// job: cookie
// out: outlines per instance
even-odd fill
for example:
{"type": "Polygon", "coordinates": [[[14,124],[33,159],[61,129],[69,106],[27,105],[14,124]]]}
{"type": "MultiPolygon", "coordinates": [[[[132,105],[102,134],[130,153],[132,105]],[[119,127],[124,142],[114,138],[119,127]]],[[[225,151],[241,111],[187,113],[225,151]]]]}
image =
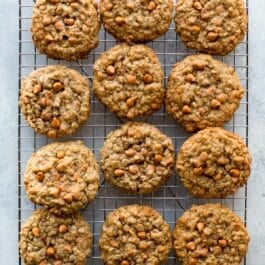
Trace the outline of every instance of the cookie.
{"type": "Polygon", "coordinates": [[[26,120],[35,132],[45,135],[52,139],[65,136],[73,133],[88,119],[90,112],[90,97],[89,84],[87,79],[74,70],[61,65],[52,65],[34,71],[22,81],[20,100],[20,104],[21,110],[26,120]]]}
{"type": "Polygon", "coordinates": [[[208,127],[222,126],[231,119],[234,113],[240,105],[240,102],[244,94],[244,90],[241,85],[239,78],[233,69],[227,65],[214,59],[208,55],[201,54],[197,55],[192,55],[187,57],[182,61],[176,64],[172,70],[169,77],[166,94],[166,108],[168,113],[189,132],[193,132],[208,127]]]}
{"type": "Polygon", "coordinates": [[[99,176],[97,162],[95,157],[91,151],[80,141],[71,141],[73,142],[54,143],[44,146],[31,156],[27,164],[24,177],[24,183],[27,194],[30,200],[47,208],[53,213],[59,214],[63,213],[68,214],[81,209],[89,202],[95,198],[99,187],[99,176]]]}
{"type": "Polygon", "coordinates": [[[174,147],[170,138],[169,138],[152,125],[144,123],[127,123],[120,128],[112,132],[108,135],[103,147],[101,150],[101,168],[105,179],[115,186],[128,192],[146,194],[150,193],[165,183],[172,174],[174,167],[174,147]]]}
{"type": "Polygon", "coordinates": [[[225,55],[231,52],[243,39],[246,33],[247,27],[247,18],[245,6],[242,0],[177,0],[175,17],[176,31],[180,36],[181,40],[185,43],[188,48],[192,48],[210,54],[225,55]]]}
{"type": "Polygon", "coordinates": [[[158,58],[152,49],[142,45],[129,46],[125,44],[121,44],[114,47],[102,54],[100,58],[95,62],[94,69],[94,81],[93,79],[94,92],[100,102],[106,106],[111,111],[115,113],[121,118],[131,120],[141,116],[148,115],[159,109],[163,103],[164,98],[163,79],[163,70],[158,58]]]}
{"type": "Polygon", "coordinates": [[[26,265],[65,265],[63,264],[72,265],[84,265],[88,256],[90,256],[92,244],[92,235],[89,224],[85,220],[80,214],[59,217],[46,210],[38,209],[33,214],[22,227],[20,234],[20,241],[19,245],[20,249],[20,254],[25,264],[26,265]]]}
{"type": "Polygon", "coordinates": [[[171,240],[171,234],[169,225],[165,222],[160,214],[155,210],[147,206],[137,205],[130,205],[121,207],[115,210],[108,215],[104,224],[103,225],[99,241],[99,245],[101,252],[101,257],[106,265],[129,265],[133,264],[142,265],[157,265],[164,264],[172,245],[171,240]]]}
{"type": "Polygon", "coordinates": [[[91,0],[84,0],[80,1],[72,0],[37,0],[34,6],[33,11],[32,24],[31,29],[33,42],[38,49],[40,53],[47,54],[49,58],[68,60],[77,60],[86,57],[90,51],[98,45],[98,34],[100,27],[100,23],[97,11],[91,0]]]}
{"type": "Polygon", "coordinates": [[[206,204],[201,206],[194,205],[191,209],[187,210],[178,220],[173,235],[173,246],[182,265],[199,265],[206,264],[217,265],[221,264],[226,265],[239,265],[246,253],[248,248],[249,238],[248,233],[239,217],[229,209],[218,204],[206,204]]]}
{"type": "Polygon", "coordinates": [[[173,0],[128,0],[124,1],[116,0],[100,0],[100,12],[103,24],[105,29],[116,38],[122,41],[138,43],[148,42],[157,38],[164,34],[168,29],[171,23],[173,8],[173,0]]]}
{"type": "Polygon", "coordinates": [[[176,169],[185,188],[195,196],[199,198],[223,198],[236,192],[238,188],[246,184],[247,181],[250,174],[251,162],[252,159],[247,147],[240,137],[232,133],[220,128],[207,128],[190,137],[182,146],[177,158],[176,169]]]}

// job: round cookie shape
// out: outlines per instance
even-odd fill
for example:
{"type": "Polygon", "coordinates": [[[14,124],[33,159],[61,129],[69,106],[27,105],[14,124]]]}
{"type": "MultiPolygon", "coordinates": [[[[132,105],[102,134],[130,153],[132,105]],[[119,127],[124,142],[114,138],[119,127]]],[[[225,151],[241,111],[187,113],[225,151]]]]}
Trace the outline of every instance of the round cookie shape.
{"type": "Polygon", "coordinates": [[[51,65],[34,71],[22,81],[20,100],[20,104],[21,110],[26,120],[35,132],[46,135],[48,137],[53,139],[65,136],[73,133],[88,119],[90,112],[90,93],[88,80],[76,71],[61,65],[51,65]]]}
{"type": "Polygon", "coordinates": [[[96,159],[92,152],[80,141],[60,143],[57,142],[44,146],[31,156],[27,164],[24,177],[24,183],[27,194],[30,200],[45,207],[55,214],[70,214],[83,208],[88,203],[94,199],[97,193],[99,186],[99,178],[98,167],[96,159]]]}
{"type": "Polygon", "coordinates": [[[68,216],[63,216],[59,217],[46,210],[38,209],[33,214],[22,227],[20,234],[20,241],[19,245],[20,249],[20,254],[23,260],[26,265],[50,265],[48,264],[61,265],[65,264],[74,265],[78,264],[81,265],[85,265],[87,257],[90,256],[92,244],[92,235],[89,224],[85,220],[80,214],[76,214],[68,216]]]}
{"type": "Polygon", "coordinates": [[[176,64],[170,74],[168,81],[166,95],[166,111],[189,132],[197,131],[209,127],[217,127],[222,126],[231,119],[234,113],[240,105],[240,102],[244,94],[244,90],[241,85],[239,78],[233,69],[227,65],[217,60],[213,59],[210,55],[199,54],[188,56],[182,61],[176,64]]]}
{"type": "Polygon", "coordinates": [[[163,35],[168,29],[172,20],[173,4],[173,0],[127,0],[123,1],[117,0],[100,0],[100,12],[104,28],[117,39],[130,43],[141,43],[151,41],[163,35]]]}
{"type": "Polygon", "coordinates": [[[91,0],[84,0],[80,1],[72,0],[37,0],[34,6],[31,29],[33,42],[41,53],[47,54],[48,57],[56,59],[71,60],[75,60],[85,58],[91,50],[98,45],[98,34],[100,27],[100,23],[98,13],[91,0]]]}
{"type": "Polygon", "coordinates": [[[150,193],[165,183],[172,174],[174,169],[174,147],[170,138],[169,138],[152,125],[144,123],[126,123],[120,128],[112,132],[108,135],[103,147],[101,150],[101,168],[105,179],[115,186],[128,192],[143,194],[148,194],[150,193]]]}
{"type": "Polygon", "coordinates": [[[117,45],[104,53],[101,56],[94,64],[94,81],[93,79],[94,92],[99,101],[107,107],[111,111],[123,119],[132,120],[138,117],[149,115],[160,108],[163,103],[164,98],[163,77],[163,70],[158,58],[152,49],[143,45],[138,45],[130,46],[126,44],[117,45]]]}
{"type": "Polygon", "coordinates": [[[185,188],[196,197],[201,198],[223,198],[234,193],[247,182],[250,172],[252,159],[247,147],[240,137],[232,133],[220,128],[207,128],[190,137],[182,146],[177,158],[176,169],[185,188]]]}
{"type": "Polygon", "coordinates": [[[209,264],[213,265],[224,264],[239,265],[246,253],[248,248],[249,238],[247,230],[239,217],[229,209],[218,204],[206,204],[201,206],[195,205],[184,213],[178,220],[173,235],[173,246],[176,252],[176,255],[181,262],[182,265],[196,265],[209,264]]]}
{"type": "Polygon", "coordinates": [[[104,224],[103,225],[99,241],[99,245],[101,252],[101,257],[106,264],[119,265],[125,265],[132,264],[143,265],[147,264],[152,265],[157,265],[164,264],[171,248],[171,234],[169,225],[165,222],[160,214],[155,210],[147,206],[137,205],[130,205],[121,207],[115,210],[108,215],[104,224]]]}
{"type": "Polygon", "coordinates": [[[176,7],[175,19],[176,27],[176,31],[180,36],[181,40],[185,43],[188,48],[192,48],[210,54],[221,55],[225,55],[231,52],[243,39],[246,33],[247,27],[247,18],[245,6],[242,0],[178,0],[176,7]]]}

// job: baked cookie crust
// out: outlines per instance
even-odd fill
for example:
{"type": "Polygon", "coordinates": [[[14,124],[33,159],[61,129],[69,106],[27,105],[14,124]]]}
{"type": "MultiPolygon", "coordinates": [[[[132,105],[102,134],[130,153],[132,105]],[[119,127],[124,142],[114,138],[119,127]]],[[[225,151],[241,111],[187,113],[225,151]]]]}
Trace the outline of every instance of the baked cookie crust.
{"type": "Polygon", "coordinates": [[[164,98],[163,77],[163,70],[158,58],[152,49],[143,45],[138,45],[130,46],[125,44],[115,46],[104,53],[101,56],[94,64],[94,78],[93,82],[94,92],[99,101],[122,119],[132,120],[137,118],[137,117],[149,115],[160,108],[163,103],[164,98]]]}
{"type": "Polygon", "coordinates": [[[155,210],[147,206],[137,205],[130,205],[121,207],[115,210],[108,215],[102,229],[99,241],[99,245],[101,252],[101,257],[106,265],[128,265],[132,264],[143,265],[147,264],[152,265],[164,264],[166,260],[172,244],[171,239],[170,227],[163,219],[161,215],[155,210]]]}
{"type": "Polygon", "coordinates": [[[83,208],[88,203],[94,199],[97,193],[99,186],[99,178],[98,167],[96,159],[92,152],[80,141],[60,143],[53,143],[43,147],[31,156],[27,164],[24,177],[24,183],[27,194],[30,200],[45,207],[55,214],[70,214],[83,208]]]}
{"type": "Polygon", "coordinates": [[[62,265],[66,264],[73,265],[84,265],[88,256],[90,256],[92,244],[92,235],[89,224],[85,220],[80,214],[59,217],[46,210],[38,209],[33,214],[22,227],[20,234],[20,240],[19,244],[21,257],[26,265],[62,265]]]}
{"type": "Polygon", "coordinates": [[[33,42],[41,53],[47,54],[49,58],[68,60],[75,60],[85,58],[91,50],[98,45],[98,34],[100,27],[100,23],[98,13],[91,0],[84,0],[80,1],[72,0],[37,0],[34,6],[33,12],[31,29],[33,42]]]}
{"type": "Polygon", "coordinates": [[[170,138],[169,138],[152,125],[144,123],[126,123],[120,128],[112,132],[108,135],[103,147],[101,150],[101,168],[105,179],[115,186],[128,192],[144,194],[148,194],[164,184],[173,173],[174,167],[174,147],[170,138]]]}
{"type": "Polygon", "coordinates": [[[105,29],[116,38],[122,41],[125,41],[129,43],[141,43],[153,40],[164,34],[168,29],[172,20],[173,4],[173,0],[128,0],[124,1],[116,0],[100,0],[100,12],[103,24],[105,29]]]}
{"type": "Polygon", "coordinates": [[[168,79],[166,94],[166,111],[189,132],[197,131],[209,127],[222,126],[231,119],[234,113],[240,105],[240,102],[244,94],[244,90],[241,85],[239,77],[231,67],[217,60],[213,59],[210,55],[199,54],[188,56],[182,61],[177,63],[172,70],[168,79]]]}
{"type": "Polygon", "coordinates": [[[236,265],[240,264],[248,249],[249,237],[247,231],[239,217],[229,209],[218,204],[208,204],[200,206],[194,205],[191,209],[187,210],[178,220],[173,235],[173,246],[176,252],[176,254],[182,265],[203,265],[207,264],[216,265],[223,264],[236,265]]]}
{"type": "Polygon", "coordinates": [[[90,93],[88,80],[76,71],[67,67],[60,65],[51,65],[34,71],[27,76],[22,82],[20,94],[20,103],[21,110],[28,124],[38,133],[46,135],[48,137],[53,139],[65,136],[73,133],[88,119],[90,112],[90,93]]]}
{"type": "Polygon", "coordinates": [[[183,40],[187,47],[195,49],[210,54],[225,55],[231,52],[243,39],[246,33],[247,27],[247,16],[245,7],[242,0],[177,0],[175,19],[176,27],[176,32],[179,33],[181,39],[183,40]]]}
{"type": "Polygon", "coordinates": [[[234,193],[247,182],[250,172],[252,159],[247,147],[240,137],[232,133],[220,128],[208,128],[199,132],[188,139],[181,148],[177,158],[176,169],[185,188],[195,196],[199,198],[223,198],[234,193]]]}

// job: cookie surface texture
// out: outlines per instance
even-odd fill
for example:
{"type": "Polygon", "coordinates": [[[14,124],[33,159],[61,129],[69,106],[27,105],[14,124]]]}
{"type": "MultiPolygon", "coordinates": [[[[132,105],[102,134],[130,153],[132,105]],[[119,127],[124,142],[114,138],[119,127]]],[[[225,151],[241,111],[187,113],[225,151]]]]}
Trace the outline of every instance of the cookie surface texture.
{"type": "Polygon", "coordinates": [[[51,65],[31,72],[22,82],[20,97],[20,104],[21,110],[26,120],[35,132],[46,135],[48,137],[53,139],[65,136],[73,133],[88,119],[90,112],[90,93],[88,80],[76,71],[67,67],[60,65],[51,65]]]}
{"type": "Polygon", "coordinates": [[[37,0],[34,6],[32,20],[31,32],[33,41],[40,53],[47,54],[49,58],[68,60],[74,60],[81,59],[87,56],[90,51],[98,45],[98,36],[100,25],[98,14],[91,0],[84,0],[80,1],[70,0],[37,0]]]}
{"type": "Polygon", "coordinates": [[[160,108],[163,103],[164,98],[163,77],[163,70],[158,58],[152,49],[143,45],[137,45],[131,46],[124,44],[115,46],[101,55],[101,57],[95,62],[94,69],[94,81],[93,79],[94,92],[100,102],[106,106],[111,111],[123,119],[132,120],[137,118],[137,117],[149,115],[160,108]]]}
{"type": "Polygon", "coordinates": [[[240,137],[232,133],[220,128],[208,128],[199,132],[188,139],[181,148],[177,158],[176,169],[185,188],[196,197],[203,198],[223,198],[236,192],[241,187],[245,185],[250,174],[251,164],[251,156],[247,147],[240,137]]]}
{"type": "Polygon", "coordinates": [[[19,245],[20,249],[20,253],[25,265],[61,265],[65,264],[74,265],[78,264],[81,265],[85,265],[87,257],[90,256],[92,244],[92,235],[89,224],[85,220],[80,214],[76,214],[68,216],[59,217],[52,214],[48,210],[38,209],[33,214],[25,223],[22,227],[20,234],[20,241],[19,245]]]}
{"type": "Polygon", "coordinates": [[[176,12],[175,16],[176,30],[179,34],[181,39],[188,47],[210,54],[225,55],[231,52],[243,39],[246,33],[247,27],[247,18],[245,6],[242,0],[178,0],[176,7],[176,12]]]}
{"type": "Polygon", "coordinates": [[[172,20],[173,4],[173,0],[128,0],[124,1],[116,0],[100,0],[100,12],[103,24],[106,30],[115,37],[120,40],[130,43],[141,43],[153,40],[164,34],[168,29],[172,20]]]}
{"type": "Polygon", "coordinates": [[[101,168],[105,179],[115,186],[128,192],[144,194],[150,193],[165,183],[173,173],[174,165],[174,147],[170,138],[169,138],[152,125],[144,123],[126,123],[120,128],[112,132],[108,135],[103,147],[101,150],[101,168]]]}
{"type": "Polygon", "coordinates": [[[178,220],[173,235],[173,246],[176,252],[176,254],[182,265],[203,265],[207,264],[216,265],[222,264],[239,265],[246,253],[248,248],[249,238],[247,230],[239,217],[229,209],[218,204],[205,204],[207,205],[198,206],[194,205],[191,209],[187,210],[178,220]]]}
{"type": "Polygon", "coordinates": [[[74,142],[54,143],[44,146],[32,155],[27,164],[24,177],[24,183],[27,194],[30,200],[47,208],[52,212],[58,214],[69,214],[81,209],[89,202],[95,198],[99,187],[99,176],[97,162],[92,152],[80,141],[74,142]]]}
{"type": "Polygon", "coordinates": [[[99,241],[99,245],[101,252],[101,257],[106,265],[128,265],[132,264],[143,265],[147,264],[152,265],[164,264],[166,260],[172,244],[171,239],[170,227],[163,219],[161,215],[155,210],[147,206],[137,205],[130,205],[121,207],[115,210],[108,215],[102,229],[99,241]]]}
{"type": "Polygon", "coordinates": [[[168,80],[166,95],[166,108],[168,113],[189,132],[197,131],[209,127],[217,127],[222,126],[231,119],[236,110],[239,108],[241,100],[244,94],[244,90],[241,85],[239,77],[231,67],[219,61],[214,59],[209,55],[200,54],[186,57],[183,61],[179,62],[173,67],[168,80]]]}

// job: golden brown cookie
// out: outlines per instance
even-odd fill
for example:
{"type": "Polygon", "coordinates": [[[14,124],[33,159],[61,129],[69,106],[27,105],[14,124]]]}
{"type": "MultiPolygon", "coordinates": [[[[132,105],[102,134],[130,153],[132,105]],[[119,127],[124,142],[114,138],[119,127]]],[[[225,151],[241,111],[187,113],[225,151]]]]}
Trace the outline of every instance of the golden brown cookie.
{"type": "Polygon", "coordinates": [[[196,49],[202,52],[219,55],[225,55],[232,51],[243,39],[246,33],[247,27],[247,18],[245,6],[242,0],[177,0],[175,19],[177,33],[179,33],[181,40],[190,48],[196,49]]]}
{"type": "Polygon", "coordinates": [[[174,147],[170,138],[165,135],[152,125],[145,123],[126,123],[120,128],[112,132],[108,135],[103,147],[101,150],[101,166],[104,176],[104,178],[112,184],[126,191],[134,193],[146,194],[150,193],[165,183],[172,174],[174,167],[174,147]]]}
{"type": "Polygon", "coordinates": [[[26,265],[62,265],[66,264],[71,265],[85,265],[87,257],[90,256],[92,244],[92,235],[89,224],[85,220],[80,214],[77,214],[59,217],[46,210],[38,209],[33,214],[25,223],[22,227],[20,234],[20,240],[19,244],[20,250],[20,254],[25,264],[26,265]]]}
{"type": "Polygon", "coordinates": [[[220,128],[208,128],[199,132],[188,139],[181,148],[177,158],[176,169],[185,188],[195,196],[201,198],[222,198],[234,193],[246,183],[250,174],[251,164],[251,157],[247,147],[243,141],[239,136],[220,128]]]}
{"type": "Polygon", "coordinates": [[[167,112],[189,132],[193,132],[207,127],[222,126],[231,119],[234,113],[240,105],[240,102],[244,94],[244,90],[241,85],[239,78],[233,69],[227,65],[217,60],[213,59],[210,55],[199,54],[188,56],[182,61],[177,63],[171,71],[168,81],[166,95],[166,106],[167,112]]]}
{"type": "Polygon", "coordinates": [[[94,199],[97,193],[99,186],[99,176],[97,162],[95,157],[91,151],[80,141],[71,141],[73,142],[54,143],[44,146],[31,156],[27,164],[25,172],[24,181],[26,192],[30,200],[43,206],[48,209],[53,213],[60,214],[70,214],[83,208],[86,204],[94,199]]]}
{"type": "Polygon", "coordinates": [[[99,245],[101,252],[101,257],[106,264],[119,265],[128,265],[132,264],[143,265],[157,265],[164,264],[171,248],[171,234],[169,225],[165,222],[160,214],[155,210],[147,206],[137,205],[130,205],[121,207],[115,210],[108,215],[102,229],[99,241],[99,245]]]}
{"type": "Polygon", "coordinates": [[[98,42],[98,34],[100,27],[98,13],[91,0],[84,0],[80,1],[72,0],[37,0],[34,6],[33,13],[31,30],[32,32],[32,38],[34,43],[40,52],[46,54],[50,57],[55,59],[74,60],[80,59],[86,57],[91,50],[97,46],[98,42]]]}
{"type": "Polygon", "coordinates": [[[130,46],[126,44],[117,45],[102,54],[100,58],[94,63],[94,81],[93,79],[94,92],[101,103],[105,105],[108,109],[116,114],[121,118],[131,120],[141,116],[149,115],[160,108],[163,103],[164,98],[163,79],[163,70],[158,58],[152,49],[143,45],[138,45],[130,46]]]}
{"type": "Polygon", "coordinates": [[[105,29],[115,37],[122,41],[139,43],[146,42],[153,40],[164,34],[168,29],[171,22],[173,9],[173,0],[122,0],[124,1],[116,0],[100,0],[100,13],[105,29]]]}
{"type": "Polygon", "coordinates": [[[239,217],[229,209],[218,204],[205,204],[207,205],[198,206],[194,205],[191,209],[187,210],[178,220],[173,235],[173,246],[176,252],[176,254],[182,265],[206,265],[204,264],[215,265],[225,264],[228,265],[239,265],[246,253],[248,248],[249,238],[247,231],[239,217]]]}
{"type": "Polygon", "coordinates": [[[41,133],[53,139],[74,133],[88,118],[90,113],[90,97],[89,84],[87,79],[76,71],[61,65],[52,65],[34,71],[22,81],[20,100],[20,105],[22,113],[29,124],[37,133],[41,133]]]}

